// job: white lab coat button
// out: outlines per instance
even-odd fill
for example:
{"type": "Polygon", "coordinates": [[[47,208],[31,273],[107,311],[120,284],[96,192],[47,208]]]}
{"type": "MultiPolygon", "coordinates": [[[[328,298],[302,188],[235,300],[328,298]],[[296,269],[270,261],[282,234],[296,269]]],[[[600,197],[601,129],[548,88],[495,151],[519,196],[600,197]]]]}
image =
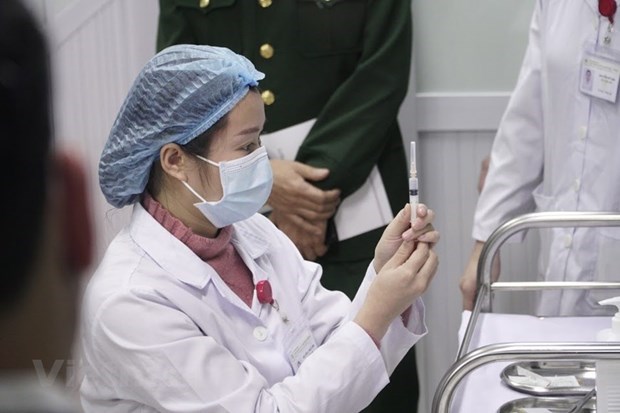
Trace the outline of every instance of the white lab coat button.
{"type": "Polygon", "coordinates": [[[267,329],[263,326],[259,326],[254,329],[253,334],[256,339],[260,341],[265,341],[268,335],[267,329]]]}
{"type": "Polygon", "coordinates": [[[572,236],[570,235],[566,235],[564,239],[564,245],[566,248],[570,248],[572,244],[572,236]]]}
{"type": "Polygon", "coordinates": [[[579,191],[581,182],[579,178],[576,178],[573,184],[573,188],[575,192],[577,192],[579,191]]]}
{"type": "Polygon", "coordinates": [[[580,140],[586,140],[584,139],[588,136],[587,135],[588,130],[586,126],[581,126],[579,129],[579,136],[580,140]]]}

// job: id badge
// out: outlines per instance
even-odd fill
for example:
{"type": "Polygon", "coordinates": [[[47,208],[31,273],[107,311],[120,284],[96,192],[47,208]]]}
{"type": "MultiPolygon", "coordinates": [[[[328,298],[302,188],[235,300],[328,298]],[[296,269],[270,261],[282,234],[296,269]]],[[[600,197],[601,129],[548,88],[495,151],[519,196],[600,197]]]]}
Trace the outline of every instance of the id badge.
{"type": "Polygon", "coordinates": [[[585,94],[590,96],[614,103],[617,99],[618,86],[620,79],[620,62],[609,57],[596,54],[592,52],[585,52],[582,62],[580,77],[580,91],[585,94]]]}
{"type": "Polygon", "coordinates": [[[298,321],[291,324],[284,341],[284,345],[286,350],[289,361],[295,373],[296,373],[305,359],[317,349],[317,345],[311,332],[305,320],[301,322],[298,321]]]}

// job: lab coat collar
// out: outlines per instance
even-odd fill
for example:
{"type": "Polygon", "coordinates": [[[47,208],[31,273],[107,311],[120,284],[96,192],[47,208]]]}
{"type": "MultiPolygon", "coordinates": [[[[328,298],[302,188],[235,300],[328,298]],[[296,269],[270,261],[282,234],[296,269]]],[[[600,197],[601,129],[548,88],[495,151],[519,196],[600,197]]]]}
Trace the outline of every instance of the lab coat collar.
{"type": "Polygon", "coordinates": [[[250,227],[247,221],[241,221],[243,222],[233,224],[232,243],[240,250],[244,251],[254,260],[265,254],[269,248],[270,243],[267,234],[258,231],[254,228],[250,227]]]}
{"type": "Polygon", "coordinates": [[[191,251],[188,247],[169,232],[150,215],[141,204],[137,203],[134,207],[129,231],[132,238],[156,263],[173,276],[183,282],[197,288],[203,289],[211,277],[214,270],[191,251]]]}
{"type": "MultiPolygon", "coordinates": [[[[171,234],[146,211],[141,204],[137,203],[134,207],[129,231],[132,238],[155,262],[180,281],[200,289],[204,288],[212,277],[216,274],[215,270],[201,259],[187,246],[171,234]]],[[[267,238],[247,227],[246,223],[242,222],[233,225],[232,241],[242,256],[246,253],[251,259],[255,260],[265,253],[269,247],[267,238]]]]}

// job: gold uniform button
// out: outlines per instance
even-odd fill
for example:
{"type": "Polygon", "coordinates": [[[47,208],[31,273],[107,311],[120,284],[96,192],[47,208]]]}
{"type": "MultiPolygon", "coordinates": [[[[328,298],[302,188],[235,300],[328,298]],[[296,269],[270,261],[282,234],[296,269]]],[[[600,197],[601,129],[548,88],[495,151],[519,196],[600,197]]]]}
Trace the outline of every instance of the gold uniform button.
{"type": "Polygon", "coordinates": [[[209,6],[210,2],[210,0],[200,0],[199,3],[200,8],[205,8],[209,6]]]}
{"type": "Polygon", "coordinates": [[[266,90],[262,92],[261,96],[266,106],[272,105],[275,101],[275,96],[272,91],[268,90],[266,90]]]}
{"type": "Polygon", "coordinates": [[[260,46],[260,54],[263,58],[268,59],[270,59],[274,54],[274,48],[269,44],[267,43],[260,46]]]}
{"type": "Polygon", "coordinates": [[[272,0],[259,0],[258,2],[261,7],[263,8],[267,8],[271,6],[272,4],[272,0]]]}

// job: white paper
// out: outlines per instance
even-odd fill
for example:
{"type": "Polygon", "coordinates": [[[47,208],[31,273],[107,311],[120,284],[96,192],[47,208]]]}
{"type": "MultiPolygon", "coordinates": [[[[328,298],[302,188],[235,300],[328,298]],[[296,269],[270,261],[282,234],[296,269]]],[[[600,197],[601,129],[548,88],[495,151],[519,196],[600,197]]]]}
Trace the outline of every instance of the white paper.
{"type": "Polygon", "coordinates": [[[528,383],[523,384],[528,384],[532,386],[546,387],[550,384],[550,380],[529,370],[524,368],[520,366],[517,366],[517,374],[525,379],[528,383]]]}
{"type": "Polygon", "coordinates": [[[507,376],[513,384],[522,386],[547,388],[549,382],[545,380],[536,379],[531,377],[523,376],[507,376]]]}
{"type": "Polygon", "coordinates": [[[339,240],[344,240],[359,235],[386,225],[393,219],[393,216],[387,195],[378,167],[374,166],[366,182],[355,192],[343,200],[334,218],[339,240]]]}
{"type": "Polygon", "coordinates": [[[547,378],[551,381],[547,387],[551,389],[556,388],[576,388],[581,386],[575,376],[555,376],[547,378]]]}
{"type": "Polygon", "coordinates": [[[261,141],[268,153],[269,159],[294,160],[299,149],[317,119],[312,119],[302,123],[267,134],[261,134],[261,141]]]}
{"type": "MultiPolygon", "coordinates": [[[[386,191],[378,168],[375,166],[364,184],[355,192],[343,200],[334,218],[338,239],[342,241],[381,227],[386,225],[392,220],[393,216],[386,191]]],[[[261,134],[261,140],[271,159],[294,160],[299,148],[317,119],[313,119],[269,134],[261,134]]]]}

